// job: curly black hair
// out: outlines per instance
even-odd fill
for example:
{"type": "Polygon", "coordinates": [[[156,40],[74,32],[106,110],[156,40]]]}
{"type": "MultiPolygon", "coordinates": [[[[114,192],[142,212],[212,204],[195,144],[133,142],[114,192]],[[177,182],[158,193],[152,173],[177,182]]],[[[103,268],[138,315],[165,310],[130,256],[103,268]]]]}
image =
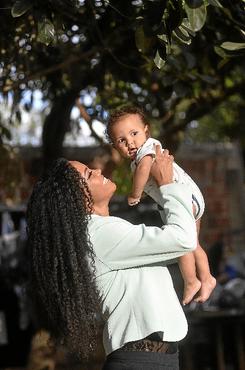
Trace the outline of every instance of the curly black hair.
{"type": "Polygon", "coordinates": [[[123,118],[129,115],[133,114],[137,114],[140,118],[144,126],[150,124],[147,120],[143,110],[139,107],[130,105],[126,105],[121,108],[113,110],[110,114],[109,118],[105,132],[106,137],[109,142],[109,143],[113,144],[113,142],[111,132],[111,128],[119,121],[123,118]]]}
{"type": "Polygon", "coordinates": [[[91,195],[86,182],[75,168],[65,159],[61,158],[55,161],[49,171],[35,185],[27,207],[27,230],[30,261],[30,283],[34,312],[40,327],[49,331],[54,344],[64,344],[81,358],[87,358],[95,347],[98,323],[99,303],[95,282],[94,252],[90,243],[87,226],[93,206],[91,195]]]}

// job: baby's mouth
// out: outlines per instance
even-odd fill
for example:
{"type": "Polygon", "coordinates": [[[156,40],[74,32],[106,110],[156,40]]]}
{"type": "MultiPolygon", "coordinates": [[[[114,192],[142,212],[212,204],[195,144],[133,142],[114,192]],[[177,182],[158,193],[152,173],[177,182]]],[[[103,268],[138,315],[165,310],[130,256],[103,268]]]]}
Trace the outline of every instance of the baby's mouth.
{"type": "Polygon", "coordinates": [[[134,159],[136,155],[137,151],[137,149],[135,148],[131,148],[133,149],[129,149],[129,155],[131,159],[134,159]]]}

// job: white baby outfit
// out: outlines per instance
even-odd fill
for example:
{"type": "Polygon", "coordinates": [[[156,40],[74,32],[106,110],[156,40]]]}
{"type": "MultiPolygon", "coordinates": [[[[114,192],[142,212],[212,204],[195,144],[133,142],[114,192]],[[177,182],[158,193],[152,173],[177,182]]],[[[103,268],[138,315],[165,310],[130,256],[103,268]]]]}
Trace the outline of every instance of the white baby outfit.
{"type": "MultiPolygon", "coordinates": [[[[203,215],[205,207],[204,199],[202,194],[198,186],[186,172],[179,166],[174,162],[173,168],[174,170],[174,182],[188,185],[192,191],[192,197],[194,206],[196,210],[195,215],[195,219],[197,220],[203,215]]],[[[151,155],[155,158],[155,145],[159,145],[163,151],[160,141],[153,138],[149,138],[137,151],[135,159],[131,163],[131,170],[134,172],[138,164],[143,157],[147,155],[151,155]]],[[[160,206],[159,196],[160,196],[159,192],[159,188],[153,178],[150,176],[145,186],[144,191],[147,194],[160,206]]],[[[160,212],[162,217],[164,213],[160,212]]]]}

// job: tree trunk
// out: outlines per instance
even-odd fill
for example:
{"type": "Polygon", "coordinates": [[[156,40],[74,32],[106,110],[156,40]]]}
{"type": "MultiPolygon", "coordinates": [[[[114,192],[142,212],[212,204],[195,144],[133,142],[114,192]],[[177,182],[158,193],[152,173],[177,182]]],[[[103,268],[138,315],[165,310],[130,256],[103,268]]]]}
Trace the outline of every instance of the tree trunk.
{"type": "Polygon", "coordinates": [[[182,134],[181,132],[177,132],[173,133],[167,133],[160,135],[160,137],[159,139],[163,146],[163,148],[164,148],[168,149],[171,154],[174,154],[177,150],[181,142],[181,138],[182,134]]]}
{"type": "Polygon", "coordinates": [[[78,95],[79,91],[75,90],[71,90],[56,98],[53,103],[51,110],[49,114],[46,118],[44,123],[42,137],[42,142],[43,162],[44,168],[48,167],[51,161],[63,155],[63,143],[66,132],[69,131],[70,125],[70,115],[76,99],[78,95]]]}

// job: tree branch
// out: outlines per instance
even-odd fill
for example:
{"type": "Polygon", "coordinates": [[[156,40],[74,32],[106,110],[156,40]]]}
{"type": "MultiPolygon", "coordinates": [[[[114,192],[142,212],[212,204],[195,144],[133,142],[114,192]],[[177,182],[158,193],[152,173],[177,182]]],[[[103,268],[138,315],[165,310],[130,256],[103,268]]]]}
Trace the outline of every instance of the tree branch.
{"type": "Polygon", "coordinates": [[[91,1],[92,0],[89,0],[87,1],[90,8],[92,14],[92,18],[95,29],[99,39],[104,48],[111,56],[115,61],[117,63],[123,67],[126,68],[134,70],[138,70],[138,67],[137,67],[130,65],[127,64],[123,62],[115,55],[110,47],[109,48],[107,44],[104,40],[99,27],[95,18],[95,12],[94,7],[91,1]]]}
{"type": "Polygon", "coordinates": [[[49,75],[70,65],[75,63],[83,59],[87,59],[97,52],[98,52],[104,49],[100,48],[96,47],[97,48],[93,48],[89,51],[76,56],[72,56],[68,59],[62,62],[55,65],[53,65],[43,70],[38,71],[11,85],[8,85],[3,88],[3,91],[6,92],[13,90],[14,90],[20,86],[18,85],[28,82],[28,81],[37,79],[38,77],[45,76],[49,75]]]}
{"type": "MultiPolygon", "coordinates": [[[[245,94],[245,87],[243,82],[233,87],[228,89],[222,94],[217,97],[207,98],[207,94],[203,94],[200,98],[190,105],[187,111],[185,120],[184,118],[181,122],[175,125],[169,125],[165,130],[164,126],[164,134],[171,134],[175,133],[179,131],[183,131],[188,124],[192,121],[200,118],[206,114],[211,112],[220,104],[224,101],[231,96],[235,94],[241,93],[245,94]]],[[[170,120],[172,118],[170,115],[170,120]]]]}
{"type": "Polygon", "coordinates": [[[86,124],[88,124],[93,136],[99,141],[99,143],[104,145],[104,141],[103,140],[96,132],[93,128],[92,123],[93,120],[92,119],[88,114],[85,109],[83,105],[81,104],[79,99],[76,100],[76,105],[78,108],[80,112],[81,117],[88,123],[86,124]]]}

